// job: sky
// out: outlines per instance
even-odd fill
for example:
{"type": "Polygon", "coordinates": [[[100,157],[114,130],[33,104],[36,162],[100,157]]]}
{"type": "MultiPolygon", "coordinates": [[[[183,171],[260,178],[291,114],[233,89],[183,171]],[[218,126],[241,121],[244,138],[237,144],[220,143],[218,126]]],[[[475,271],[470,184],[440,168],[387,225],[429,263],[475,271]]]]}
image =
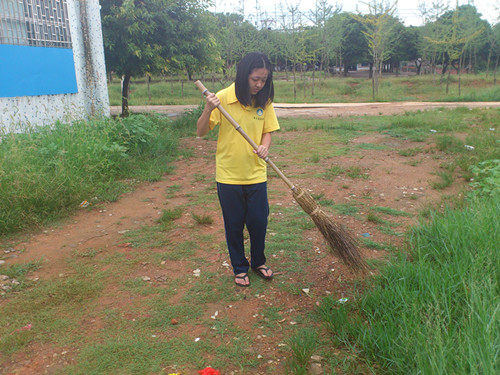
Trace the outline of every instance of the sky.
{"type": "MultiPolygon", "coordinates": [[[[261,12],[267,12],[268,17],[274,18],[281,13],[283,8],[287,13],[288,7],[298,5],[298,10],[302,12],[307,12],[315,7],[315,0],[213,0],[215,4],[211,9],[217,12],[232,12],[239,13],[244,3],[244,11],[246,18],[251,17],[255,17],[257,4],[261,12]]],[[[401,19],[406,26],[419,26],[423,24],[421,14],[418,8],[419,3],[425,2],[429,7],[433,0],[398,0],[398,3],[396,15],[401,19]]],[[[492,25],[500,22],[500,0],[458,0],[459,5],[473,3],[482,15],[482,18],[488,21],[492,25]]],[[[368,13],[368,8],[366,4],[369,0],[364,1],[346,0],[330,0],[328,4],[333,5],[337,4],[342,7],[342,11],[351,12],[356,12],[356,8],[363,14],[368,13]]],[[[456,0],[442,0],[443,3],[448,3],[452,10],[456,4],[456,0]]]]}

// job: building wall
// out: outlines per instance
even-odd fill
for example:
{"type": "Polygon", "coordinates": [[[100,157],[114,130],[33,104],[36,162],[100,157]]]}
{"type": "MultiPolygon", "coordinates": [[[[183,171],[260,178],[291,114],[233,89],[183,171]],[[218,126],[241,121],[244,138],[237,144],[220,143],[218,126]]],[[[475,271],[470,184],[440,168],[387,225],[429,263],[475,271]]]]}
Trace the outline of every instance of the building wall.
{"type": "MultiPolygon", "coordinates": [[[[65,122],[96,116],[109,116],[109,103],[107,87],[99,3],[98,0],[66,0],[72,49],[55,48],[51,46],[25,45],[10,45],[0,41],[0,69],[0,132],[11,131],[21,131],[26,128],[53,124],[58,120],[65,122]]],[[[17,0],[0,0],[3,4],[17,0]]]]}

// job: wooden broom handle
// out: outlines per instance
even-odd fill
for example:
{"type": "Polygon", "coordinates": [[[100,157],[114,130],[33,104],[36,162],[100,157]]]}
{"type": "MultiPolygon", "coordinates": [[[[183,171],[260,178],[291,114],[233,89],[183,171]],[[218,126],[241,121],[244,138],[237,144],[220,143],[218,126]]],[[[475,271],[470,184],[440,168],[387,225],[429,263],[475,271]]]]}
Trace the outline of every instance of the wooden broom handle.
{"type": "MultiPolygon", "coordinates": [[[[216,106],[219,110],[234,127],[247,141],[252,147],[257,152],[258,146],[232,117],[221,105],[216,106]]],[[[294,185],[281,171],[272,161],[269,156],[264,159],[267,164],[271,166],[272,168],[289,187],[292,191],[296,189],[294,185]]],[[[202,82],[198,80],[194,82],[203,95],[208,96],[210,92],[202,83],[202,82]]]]}

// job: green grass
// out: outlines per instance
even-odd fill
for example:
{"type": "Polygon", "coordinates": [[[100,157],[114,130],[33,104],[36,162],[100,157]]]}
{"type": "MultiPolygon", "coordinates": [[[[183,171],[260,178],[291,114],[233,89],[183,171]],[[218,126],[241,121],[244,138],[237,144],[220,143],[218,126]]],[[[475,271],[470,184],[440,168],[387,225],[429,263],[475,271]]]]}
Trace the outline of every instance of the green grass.
{"type": "MultiPolygon", "coordinates": [[[[252,374],[260,363],[251,349],[259,343],[228,318],[210,319],[214,306],[226,306],[265,294],[270,285],[253,276],[251,294],[235,293],[232,277],[206,269],[205,252],[218,263],[220,254],[226,254],[225,243],[215,244],[213,235],[203,235],[204,213],[184,228],[175,222],[182,213],[189,213],[191,206],[215,202],[216,196],[200,192],[185,196],[189,201],[178,210],[164,210],[158,222],[124,234],[123,241],[132,244],[118,253],[108,254],[105,248],[70,250],[72,272],[68,277],[38,282],[26,281],[26,277],[39,263],[0,268],[0,272],[23,281],[23,287],[10,292],[1,303],[0,326],[5,327],[0,335],[0,363],[16,355],[28,355],[31,345],[45,345],[49,348],[78,348],[74,363],[60,370],[60,374],[145,374],[193,370],[205,367],[208,360],[215,369],[238,368],[252,374]],[[182,324],[199,331],[200,342],[179,334],[182,324]],[[203,269],[200,277],[175,272],[177,265],[203,269]],[[178,241],[170,235],[177,229],[187,230],[187,237],[178,241]],[[152,270],[150,283],[142,279],[144,266],[152,270]],[[130,303],[115,307],[113,298],[125,297],[130,303]],[[164,283],[156,282],[157,274],[167,277],[164,283]],[[97,328],[86,331],[91,325],[88,320],[95,320],[97,328]],[[110,305],[97,305],[98,300],[110,301],[110,305]],[[179,319],[180,325],[170,324],[172,318],[179,319]],[[22,329],[31,323],[32,329],[22,329]]],[[[339,291],[349,293],[349,303],[342,305],[333,297],[322,302],[320,311],[334,332],[332,344],[319,347],[324,338],[323,331],[312,329],[309,317],[298,311],[293,316],[299,327],[295,334],[290,326],[277,324],[287,312],[278,304],[259,309],[259,318],[252,322],[289,345],[279,353],[288,358],[288,374],[307,373],[310,354],[320,350],[331,368],[342,373],[417,373],[469,373],[459,361],[465,357],[473,370],[483,361],[482,373],[489,374],[498,356],[498,313],[489,302],[498,303],[498,252],[483,256],[482,248],[494,249],[498,239],[498,222],[488,222],[498,210],[498,202],[483,204],[492,212],[483,212],[482,204],[467,209],[467,220],[444,221],[440,215],[430,210],[423,227],[412,232],[409,249],[423,247],[399,259],[397,250],[389,244],[363,239],[367,248],[390,250],[389,261],[371,261],[380,272],[380,276],[359,287],[369,296],[351,296],[352,282],[337,279],[339,291]],[[491,236],[493,243],[481,245],[484,236],[491,236]],[[467,239],[473,230],[479,238],[467,239]],[[457,348],[455,353],[447,353],[448,347],[457,348]],[[466,259],[453,260],[452,253],[466,259]],[[400,286],[410,287],[409,291],[401,291],[400,286]],[[376,296],[371,296],[371,282],[376,296]]],[[[129,120],[108,120],[87,125],[77,124],[76,134],[66,135],[72,129],[59,123],[50,131],[7,136],[0,146],[1,164],[17,167],[0,176],[3,191],[7,175],[12,181],[28,172],[31,180],[54,180],[63,185],[70,180],[58,178],[48,166],[59,161],[61,165],[80,158],[89,163],[88,169],[103,175],[84,175],[93,181],[92,189],[99,187],[99,201],[105,196],[118,198],[123,190],[134,188],[128,180],[149,181],[162,178],[157,165],[191,154],[189,150],[176,150],[177,138],[185,134],[192,135],[197,114],[193,113],[174,123],[158,117],[133,117],[129,120]],[[48,145],[57,143],[54,154],[35,163],[47,165],[42,174],[33,174],[29,163],[48,145]],[[61,150],[113,147],[113,142],[124,147],[94,155],[61,150]],[[161,148],[155,128],[170,139],[161,148]]],[[[379,150],[375,145],[351,146],[350,139],[372,132],[399,139],[438,144],[446,154],[442,170],[462,175],[467,171],[478,184],[477,189],[495,190],[498,150],[498,133],[490,131],[499,122],[500,110],[438,110],[400,116],[381,116],[323,120],[314,124],[304,119],[283,119],[283,135],[300,138],[308,130],[307,142],[281,139],[278,132],[273,147],[285,161],[307,167],[312,162],[320,169],[335,165],[335,156],[379,150]],[[463,143],[476,146],[472,152],[464,148],[463,143]],[[491,160],[490,164],[479,164],[483,160],[491,160]]],[[[273,287],[285,298],[303,298],[302,288],[309,287],[304,270],[317,256],[303,231],[314,229],[314,223],[300,208],[275,205],[271,207],[267,250],[268,259],[279,264],[279,271],[287,276],[274,279],[273,287]]],[[[367,219],[387,235],[400,236],[390,219],[413,215],[390,208],[366,205],[367,219]]],[[[338,205],[321,194],[314,197],[330,209],[356,217],[362,204],[338,205]]],[[[73,206],[97,194],[84,191],[76,178],[73,187],[78,194],[63,215],[74,211],[73,206]]],[[[47,208],[42,219],[27,219],[26,228],[41,225],[59,203],[47,208]]],[[[164,193],[167,200],[177,197],[180,187],[174,184],[164,193]]],[[[194,176],[193,183],[206,183],[211,177],[201,173],[194,176]]],[[[347,166],[338,166],[338,170],[331,170],[330,178],[347,173],[347,166]]],[[[351,92],[362,93],[364,88],[347,79],[351,92]]],[[[357,169],[352,178],[363,178],[365,170],[357,169]]],[[[62,177],[70,175],[61,167],[62,177]]],[[[7,202],[12,196],[2,195],[7,202]]]]}
{"type": "Polygon", "coordinates": [[[500,223],[497,218],[500,207],[500,196],[472,201],[462,210],[447,209],[442,213],[433,212],[431,221],[414,228],[410,233],[410,260],[405,256],[397,257],[386,267],[381,275],[368,282],[372,285],[356,303],[339,305],[331,298],[326,299],[319,310],[336,341],[349,347],[355,347],[362,352],[362,360],[388,374],[416,373],[433,374],[497,374],[500,370],[500,364],[498,360],[500,341],[499,296],[498,291],[500,276],[500,254],[497,247],[500,242],[500,223]]]}
{"type": "MultiPolygon", "coordinates": [[[[500,97],[499,88],[494,86],[492,78],[487,79],[483,73],[476,75],[467,75],[462,77],[462,95],[458,96],[457,82],[451,83],[448,96],[442,86],[435,83],[435,77],[428,75],[404,77],[384,76],[380,79],[379,93],[376,99],[383,102],[388,101],[495,101],[500,97]]],[[[297,76],[297,99],[293,95],[293,85],[291,73],[287,82],[285,73],[275,73],[275,101],[279,103],[308,102],[312,103],[347,102],[372,102],[372,84],[369,78],[350,78],[336,77],[322,78],[320,83],[316,77],[314,95],[311,94],[312,84],[312,78],[309,73],[304,97],[303,80],[297,76]]],[[[132,80],[130,88],[130,105],[198,104],[202,101],[201,96],[194,84],[184,79],[182,83],[178,77],[170,77],[166,79],[155,78],[150,86],[151,96],[150,101],[144,77],[139,77],[132,80]]],[[[108,84],[108,89],[111,105],[121,105],[120,81],[116,79],[108,84]]],[[[224,87],[220,82],[213,83],[210,79],[204,83],[210,91],[215,92],[224,87]]]]}
{"type": "Polygon", "coordinates": [[[93,306],[96,298],[100,296],[103,286],[99,276],[93,273],[89,269],[82,267],[75,276],[48,281],[40,281],[20,293],[13,293],[8,300],[2,302],[2,314],[0,314],[0,323],[3,328],[0,337],[0,359],[4,360],[9,355],[27,346],[31,343],[55,342],[61,345],[71,344],[82,334],[79,320],[83,313],[93,306]],[[30,325],[30,329],[22,328],[30,325]]]}
{"type": "Polygon", "coordinates": [[[370,207],[370,210],[384,214],[392,216],[401,216],[412,217],[413,215],[404,211],[396,210],[389,207],[377,206],[374,206],[370,207]]]}
{"type": "Polygon", "coordinates": [[[140,181],[156,181],[170,170],[169,163],[179,155],[177,144],[179,136],[194,131],[195,114],[190,120],[191,128],[183,123],[173,123],[165,117],[140,115],[124,119],[95,119],[88,122],[81,121],[70,124],[57,123],[50,127],[35,129],[26,129],[25,133],[10,133],[3,136],[0,145],[0,199],[2,206],[0,213],[0,234],[5,234],[46,224],[69,214],[78,209],[80,203],[86,200],[94,204],[100,201],[114,201],[123,193],[130,190],[140,181]]]}

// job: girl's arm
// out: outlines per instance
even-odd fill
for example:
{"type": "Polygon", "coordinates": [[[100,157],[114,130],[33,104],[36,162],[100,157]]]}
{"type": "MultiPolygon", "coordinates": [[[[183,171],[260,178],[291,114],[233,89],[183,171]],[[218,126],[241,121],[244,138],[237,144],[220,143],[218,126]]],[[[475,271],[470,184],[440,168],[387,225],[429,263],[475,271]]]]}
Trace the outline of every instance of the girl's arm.
{"type": "Polygon", "coordinates": [[[197,122],[197,136],[202,137],[206,135],[210,129],[209,128],[209,121],[211,113],[220,103],[219,99],[217,97],[214,93],[210,93],[206,98],[207,102],[203,111],[197,122]]]}
{"type": "Polygon", "coordinates": [[[269,149],[271,144],[272,138],[272,134],[270,131],[269,133],[265,133],[262,135],[261,144],[259,145],[257,150],[254,150],[254,154],[255,152],[260,158],[265,159],[269,154],[269,149]]]}

